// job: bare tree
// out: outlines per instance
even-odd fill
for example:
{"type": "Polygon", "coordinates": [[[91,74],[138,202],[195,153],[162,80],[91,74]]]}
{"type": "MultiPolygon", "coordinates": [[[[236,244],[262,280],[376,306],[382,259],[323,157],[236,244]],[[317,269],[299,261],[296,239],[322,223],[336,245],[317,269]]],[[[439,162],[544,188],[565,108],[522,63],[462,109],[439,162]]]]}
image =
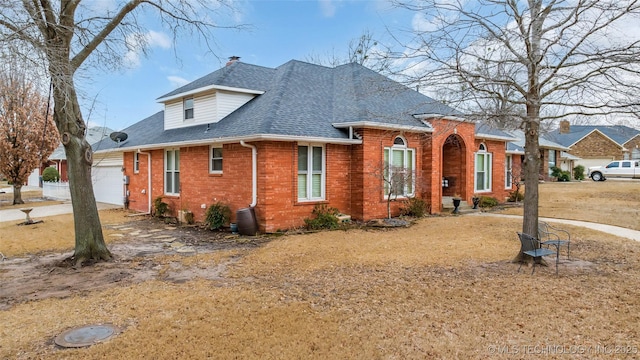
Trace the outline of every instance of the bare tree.
{"type": "Polygon", "coordinates": [[[4,174],[13,185],[13,204],[24,204],[21,195],[21,188],[27,180],[30,173],[42,163],[53,151],[59,143],[58,133],[48,108],[48,99],[40,93],[38,87],[28,79],[25,70],[14,67],[4,67],[0,73],[0,173],[4,174]]]}
{"type": "Polygon", "coordinates": [[[307,61],[315,64],[333,67],[349,63],[356,63],[382,74],[391,74],[392,68],[391,56],[389,56],[390,49],[380,41],[376,40],[373,33],[365,29],[360,37],[351,40],[349,44],[346,56],[342,56],[336,53],[335,49],[330,53],[323,55],[312,54],[306,57],[307,61]]]}
{"type": "MultiPolygon", "coordinates": [[[[578,115],[589,116],[638,116],[640,42],[638,35],[624,30],[637,26],[640,1],[580,0],[573,1],[555,0],[547,1],[481,0],[472,2],[428,0],[407,1],[397,0],[398,5],[415,12],[415,23],[422,21],[422,25],[414,29],[414,38],[409,42],[402,42],[407,48],[405,60],[411,62],[415,80],[430,86],[445,86],[457,90],[461,96],[478,100],[497,98],[519,110],[509,112],[510,116],[515,115],[525,133],[524,177],[526,184],[524,216],[522,232],[537,235],[538,205],[539,137],[541,122],[578,115]]],[[[500,116],[497,112],[486,116],[500,116]]]]}
{"type": "Polygon", "coordinates": [[[118,0],[111,2],[102,2],[75,0],[60,0],[55,3],[49,0],[32,1],[24,0],[4,0],[0,5],[0,41],[6,44],[20,44],[26,59],[36,59],[45,64],[53,86],[54,111],[53,116],[66,153],[75,226],[75,250],[73,258],[77,267],[87,260],[108,260],[112,256],[105,245],[93,191],[91,178],[92,150],[85,138],[86,125],[81,112],[74,77],[82,66],[101,66],[111,70],[120,66],[126,60],[122,53],[128,51],[135,51],[146,54],[150,38],[145,28],[143,10],[155,12],[154,19],[174,33],[174,43],[181,32],[198,37],[209,45],[213,38],[210,31],[221,27],[213,17],[225,10],[234,9],[223,1],[190,0],[118,0]]]}

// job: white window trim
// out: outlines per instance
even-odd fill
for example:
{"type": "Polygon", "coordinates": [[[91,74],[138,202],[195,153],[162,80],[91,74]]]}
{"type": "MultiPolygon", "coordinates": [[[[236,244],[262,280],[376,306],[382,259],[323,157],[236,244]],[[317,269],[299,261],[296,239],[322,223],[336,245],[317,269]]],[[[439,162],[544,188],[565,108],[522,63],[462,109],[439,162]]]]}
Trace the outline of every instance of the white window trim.
{"type": "Polygon", "coordinates": [[[214,149],[223,149],[223,145],[211,145],[209,151],[209,173],[212,174],[221,174],[223,173],[224,165],[224,150],[221,158],[215,158],[222,160],[222,169],[220,170],[214,170],[213,167],[213,159],[214,161],[213,155],[214,149]]]}
{"type": "MultiPolygon", "coordinates": [[[[307,176],[306,187],[307,185],[307,198],[302,198],[298,197],[298,202],[311,202],[324,201],[326,198],[326,149],[325,144],[309,143],[298,143],[296,149],[296,155],[298,151],[299,146],[307,146],[307,170],[305,173],[307,176]],[[313,190],[312,187],[313,182],[312,178],[313,172],[313,147],[318,147],[322,148],[322,162],[321,185],[321,197],[312,197],[313,190]]],[[[297,170],[296,175],[296,181],[297,179],[297,175],[301,174],[300,170],[297,170]]],[[[296,170],[297,168],[297,161],[296,163],[296,170]]]]}
{"type": "MultiPolygon", "coordinates": [[[[181,192],[168,192],[166,178],[168,170],[167,169],[167,152],[170,151],[176,152],[179,154],[181,149],[177,148],[170,148],[168,149],[164,149],[164,170],[163,175],[164,191],[165,195],[175,196],[179,196],[181,192]]],[[[180,173],[180,169],[178,168],[177,170],[173,170],[171,174],[180,173]]],[[[178,189],[180,188],[180,184],[178,182],[178,189]]],[[[174,187],[175,189],[175,185],[174,183],[174,187]]]]}
{"type": "MultiPolygon", "coordinates": [[[[488,193],[492,192],[493,168],[493,154],[487,151],[487,147],[485,143],[481,143],[478,151],[474,155],[474,193],[488,193]],[[490,171],[488,171],[486,182],[489,188],[483,189],[478,189],[478,172],[475,166],[477,160],[477,156],[480,154],[488,155],[488,157],[485,157],[485,162],[488,158],[488,162],[490,166],[490,171]]],[[[485,166],[486,169],[486,163],[485,166]]]]}
{"type": "MultiPolygon", "coordinates": [[[[408,142],[405,138],[401,136],[397,136],[394,140],[398,138],[402,139],[404,145],[400,145],[396,144],[390,147],[384,147],[383,152],[383,162],[384,160],[384,151],[389,151],[389,159],[392,159],[393,150],[404,150],[403,159],[403,167],[406,171],[407,166],[408,152],[411,152],[411,158],[413,167],[412,172],[412,177],[411,186],[412,192],[408,192],[407,186],[406,182],[403,190],[403,194],[398,194],[394,195],[394,199],[399,199],[410,198],[415,196],[415,182],[416,178],[415,174],[416,170],[416,149],[407,146],[408,142]]],[[[387,186],[386,181],[383,187],[384,199],[388,199],[389,195],[387,192],[387,186]]],[[[393,168],[389,167],[389,171],[391,172],[393,168]]],[[[389,164],[384,164],[385,168],[389,164]]]]}
{"type": "Polygon", "coordinates": [[[512,189],[513,179],[514,174],[513,173],[513,155],[509,154],[506,154],[505,159],[505,189],[512,189]],[[510,179],[512,181],[506,181],[510,179]]]}
{"type": "Polygon", "coordinates": [[[138,152],[134,152],[134,163],[133,168],[134,166],[134,172],[135,174],[139,173],[140,168],[139,170],[140,160],[139,154],[138,152]]]}

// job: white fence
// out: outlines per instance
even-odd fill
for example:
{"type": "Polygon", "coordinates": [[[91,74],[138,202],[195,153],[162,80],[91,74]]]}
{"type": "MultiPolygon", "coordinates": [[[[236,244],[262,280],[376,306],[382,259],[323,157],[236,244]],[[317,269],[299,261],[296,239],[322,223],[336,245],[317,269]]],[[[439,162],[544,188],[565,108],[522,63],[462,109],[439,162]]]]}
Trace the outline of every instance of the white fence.
{"type": "Polygon", "coordinates": [[[69,182],[43,182],[43,197],[45,198],[59,200],[69,200],[71,199],[69,187],[69,182]]]}

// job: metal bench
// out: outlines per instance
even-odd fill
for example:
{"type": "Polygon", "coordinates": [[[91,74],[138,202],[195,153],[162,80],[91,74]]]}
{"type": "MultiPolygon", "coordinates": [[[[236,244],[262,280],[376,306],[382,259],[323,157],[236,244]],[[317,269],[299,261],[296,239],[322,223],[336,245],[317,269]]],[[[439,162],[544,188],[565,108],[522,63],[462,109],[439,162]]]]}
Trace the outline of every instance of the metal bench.
{"type": "MultiPolygon", "coordinates": [[[[555,252],[551,249],[539,247],[540,242],[534,237],[530,235],[518,232],[517,233],[521,243],[521,251],[525,254],[533,258],[533,265],[532,274],[534,273],[536,264],[540,262],[538,259],[542,259],[542,257],[551,255],[556,254],[556,276],[558,273],[559,251],[557,247],[555,252]]],[[[518,273],[520,270],[522,265],[521,261],[518,269],[518,273]]]]}

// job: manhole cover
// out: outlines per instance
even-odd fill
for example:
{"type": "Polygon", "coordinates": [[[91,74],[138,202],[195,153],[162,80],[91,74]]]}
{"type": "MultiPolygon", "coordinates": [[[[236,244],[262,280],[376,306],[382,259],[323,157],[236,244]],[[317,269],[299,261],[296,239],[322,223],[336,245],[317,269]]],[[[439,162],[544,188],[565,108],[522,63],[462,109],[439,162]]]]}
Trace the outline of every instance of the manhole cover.
{"type": "Polygon", "coordinates": [[[66,331],[56,337],[54,341],[58,345],[62,347],[69,348],[86,347],[106,340],[119,333],[119,329],[113,325],[107,324],[98,324],[96,325],[90,325],[74,328],[66,331]]]}

